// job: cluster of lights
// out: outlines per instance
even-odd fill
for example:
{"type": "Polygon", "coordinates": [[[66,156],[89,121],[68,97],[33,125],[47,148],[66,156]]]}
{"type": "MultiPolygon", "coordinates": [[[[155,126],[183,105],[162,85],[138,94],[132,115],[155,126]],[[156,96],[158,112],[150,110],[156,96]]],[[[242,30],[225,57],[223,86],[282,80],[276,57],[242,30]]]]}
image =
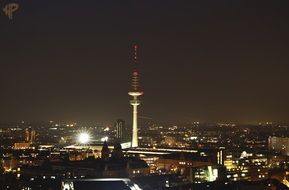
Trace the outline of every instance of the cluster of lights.
{"type": "Polygon", "coordinates": [[[107,136],[102,138],[101,139],[102,142],[107,141],[108,141],[108,137],[107,136]]]}

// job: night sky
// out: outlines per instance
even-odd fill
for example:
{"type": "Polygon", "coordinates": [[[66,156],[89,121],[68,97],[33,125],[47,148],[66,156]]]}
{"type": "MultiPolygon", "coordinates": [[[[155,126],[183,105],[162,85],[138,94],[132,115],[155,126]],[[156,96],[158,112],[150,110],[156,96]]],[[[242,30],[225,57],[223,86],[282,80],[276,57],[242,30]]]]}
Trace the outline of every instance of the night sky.
{"type": "Polygon", "coordinates": [[[140,70],[144,95],[141,99],[140,113],[141,117],[148,117],[158,122],[188,122],[192,121],[227,122],[233,121],[240,122],[279,121],[289,123],[289,0],[262,1],[246,0],[211,1],[201,0],[76,0],[0,0],[1,10],[7,2],[18,2],[21,6],[14,15],[14,19],[10,20],[0,11],[0,121],[32,120],[37,121],[47,120],[112,122],[116,119],[123,118],[130,124],[131,112],[128,93],[130,80],[132,45],[136,41],[140,46],[140,70]]]}

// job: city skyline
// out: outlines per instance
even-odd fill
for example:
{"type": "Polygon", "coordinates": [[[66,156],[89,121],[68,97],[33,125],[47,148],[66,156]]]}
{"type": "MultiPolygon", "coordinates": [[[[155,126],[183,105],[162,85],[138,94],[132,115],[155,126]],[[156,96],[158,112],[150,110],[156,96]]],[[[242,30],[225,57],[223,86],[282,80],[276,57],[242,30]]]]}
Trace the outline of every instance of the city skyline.
{"type": "Polygon", "coordinates": [[[288,2],[280,1],[259,3],[255,2],[248,3],[239,1],[229,3],[225,6],[213,1],[203,2],[168,1],[165,5],[159,2],[134,2],[128,1],[123,4],[116,3],[111,7],[112,2],[89,2],[82,4],[72,0],[68,6],[66,1],[61,2],[51,1],[47,3],[31,1],[29,2],[19,2],[20,7],[10,20],[2,14],[0,18],[1,27],[0,34],[3,37],[1,41],[0,100],[0,121],[42,120],[97,121],[109,123],[120,117],[130,124],[131,115],[128,95],[131,67],[131,45],[136,42],[140,44],[141,49],[140,53],[142,82],[146,90],[140,109],[141,117],[148,117],[160,122],[189,122],[193,121],[254,123],[270,121],[275,122],[289,122],[289,88],[289,79],[287,73],[289,68],[288,45],[288,2]],[[58,20],[51,20],[52,16],[58,20]]]}
{"type": "Polygon", "coordinates": [[[221,190],[289,190],[289,184],[289,34],[289,1],[280,0],[270,1],[206,1],[174,0],[160,1],[106,0],[102,1],[58,0],[42,1],[0,0],[0,189],[51,190],[129,189],[140,190],[221,190]]]}

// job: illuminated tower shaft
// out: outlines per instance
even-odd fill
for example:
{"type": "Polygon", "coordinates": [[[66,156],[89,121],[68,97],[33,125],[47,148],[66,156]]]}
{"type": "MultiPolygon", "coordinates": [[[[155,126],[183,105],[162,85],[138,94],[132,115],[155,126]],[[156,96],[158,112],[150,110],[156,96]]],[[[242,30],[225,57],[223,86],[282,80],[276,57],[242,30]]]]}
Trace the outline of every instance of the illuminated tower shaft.
{"type": "Polygon", "coordinates": [[[138,46],[136,45],[134,45],[134,69],[132,75],[131,87],[131,91],[128,94],[134,98],[130,101],[130,103],[133,108],[133,115],[132,139],[131,146],[134,147],[138,147],[138,125],[137,112],[138,114],[137,108],[140,104],[140,102],[137,97],[143,95],[143,93],[139,88],[139,73],[137,67],[138,59],[137,52],[138,46]]]}
{"type": "Polygon", "coordinates": [[[133,107],[133,125],[132,129],[133,127],[132,136],[132,142],[131,146],[134,147],[138,147],[138,119],[137,112],[138,114],[137,108],[139,104],[140,106],[140,101],[136,98],[142,94],[138,93],[137,95],[136,91],[134,94],[134,92],[130,92],[129,95],[133,96],[133,100],[130,101],[130,103],[133,107]]]}

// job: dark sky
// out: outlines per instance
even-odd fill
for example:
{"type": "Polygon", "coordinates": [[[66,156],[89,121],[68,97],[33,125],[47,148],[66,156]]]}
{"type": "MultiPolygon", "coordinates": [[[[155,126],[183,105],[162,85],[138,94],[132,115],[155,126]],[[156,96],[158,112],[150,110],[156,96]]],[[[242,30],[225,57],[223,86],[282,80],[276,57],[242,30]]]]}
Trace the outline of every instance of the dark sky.
{"type": "MultiPolygon", "coordinates": [[[[58,120],[111,122],[118,118],[123,118],[129,123],[131,119],[131,113],[128,94],[131,64],[131,47],[133,42],[138,42],[141,46],[140,50],[142,82],[144,93],[140,110],[140,116],[151,117],[155,121],[165,122],[220,121],[254,122],[261,121],[289,121],[289,1],[283,0],[266,1],[242,0],[214,1],[196,0],[76,0],[14,0],[21,5],[11,22],[1,11],[0,18],[0,121],[35,120],[58,120]]],[[[0,0],[1,9],[12,0],[0,0]]]]}

